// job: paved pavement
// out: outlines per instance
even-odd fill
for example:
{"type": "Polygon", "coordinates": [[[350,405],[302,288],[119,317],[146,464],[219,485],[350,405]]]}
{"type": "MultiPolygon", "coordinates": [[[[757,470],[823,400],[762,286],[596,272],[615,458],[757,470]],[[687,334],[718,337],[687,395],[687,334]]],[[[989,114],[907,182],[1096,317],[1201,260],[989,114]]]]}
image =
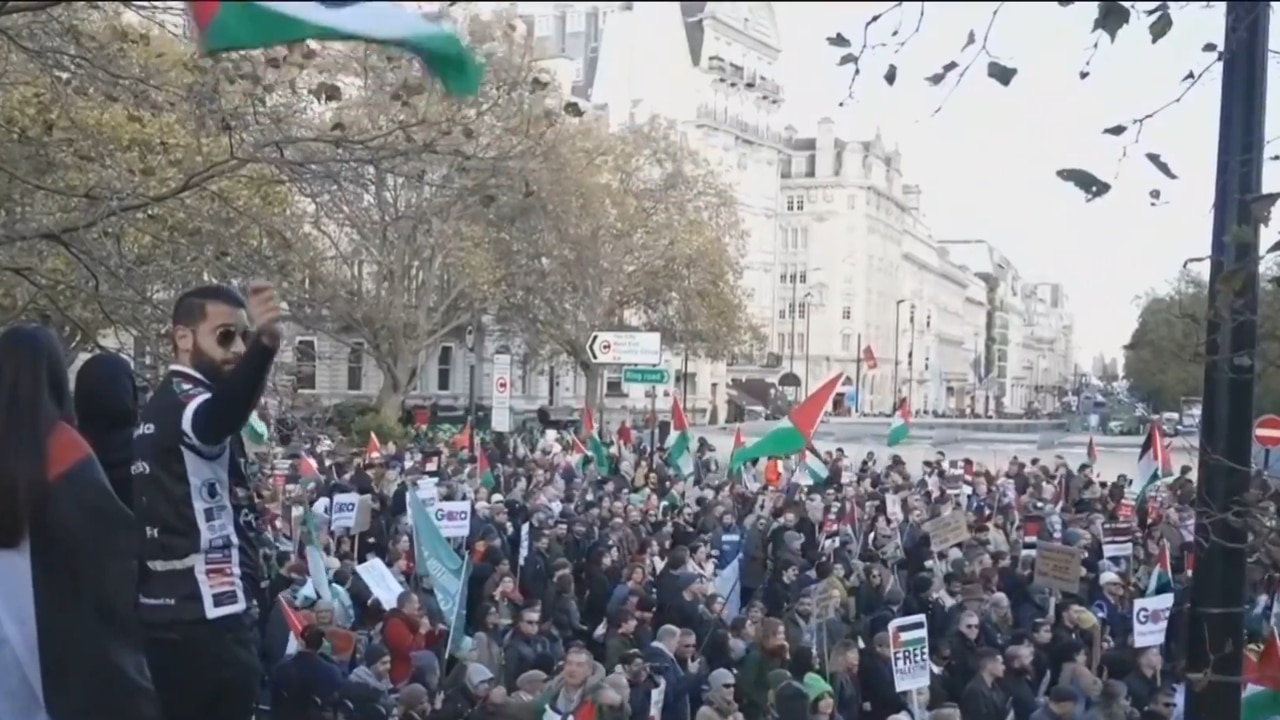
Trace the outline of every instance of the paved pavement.
{"type": "MultiPolygon", "coordinates": [[[[846,454],[857,457],[873,450],[881,459],[897,453],[917,469],[923,460],[933,458],[937,450],[945,451],[950,458],[968,458],[985,464],[1003,467],[1015,456],[1024,461],[1037,457],[1045,460],[1060,454],[1074,466],[1087,461],[1086,451],[1088,435],[1063,435],[1064,440],[1046,447],[1037,436],[1006,434],[973,433],[957,437],[921,437],[926,433],[914,433],[907,442],[894,448],[885,447],[885,433],[865,433],[845,437],[846,433],[837,433],[840,437],[832,437],[830,433],[820,432],[815,436],[814,446],[824,451],[842,448],[846,454]]],[[[1120,473],[1131,475],[1135,473],[1142,438],[1094,437],[1098,453],[1097,469],[1105,476],[1113,478],[1120,473]]],[[[726,462],[732,445],[734,429],[730,427],[696,428],[695,434],[704,437],[717,448],[717,454],[726,462]]],[[[1197,446],[1194,438],[1180,437],[1173,439],[1173,463],[1175,468],[1183,464],[1196,465],[1197,446]]],[[[744,437],[748,443],[764,434],[765,430],[751,431],[744,428],[744,437]]]]}

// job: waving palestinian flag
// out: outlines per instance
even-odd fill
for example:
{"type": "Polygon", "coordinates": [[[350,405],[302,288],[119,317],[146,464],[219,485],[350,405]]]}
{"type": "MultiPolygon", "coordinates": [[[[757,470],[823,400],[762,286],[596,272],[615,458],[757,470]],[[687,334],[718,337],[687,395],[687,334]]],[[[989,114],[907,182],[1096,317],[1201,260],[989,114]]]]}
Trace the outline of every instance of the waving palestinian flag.
{"type": "Polygon", "coordinates": [[[457,95],[473,95],[478,91],[483,74],[482,66],[454,31],[398,3],[380,2],[271,2],[195,0],[188,2],[203,50],[211,54],[243,50],[255,50],[310,40],[347,40],[366,41],[401,47],[420,58],[429,72],[439,80],[447,92],[457,95]]]}
{"type": "Polygon", "coordinates": [[[745,447],[734,451],[730,464],[731,470],[739,468],[745,463],[761,458],[790,456],[799,453],[812,443],[813,436],[824,414],[828,410],[844,376],[842,372],[837,372],[790,411],[787,418],[781,421],[770,431],[758,440],[745,447]]]}
{"type": "Polygon", "coordinates": [[[673,395],[672,402],[672,430],[673,435],[667,455],[667,464],[677,475],[681,480],[688,480],[694,477],[696,472],[696,460],[694,450],[694,439],[690,430],[689,422],[678,397],[673,395]]]}
{"type": "Polygon", "coordinates": [[[1276,629],[1268,623],[1264,644],[1258,656],[1254,658],[1246,654],[1244,664],[1244,682],[1241,720],[1270,720],[1280,717],[1280,642],[1277,638],[1276,629]]]}

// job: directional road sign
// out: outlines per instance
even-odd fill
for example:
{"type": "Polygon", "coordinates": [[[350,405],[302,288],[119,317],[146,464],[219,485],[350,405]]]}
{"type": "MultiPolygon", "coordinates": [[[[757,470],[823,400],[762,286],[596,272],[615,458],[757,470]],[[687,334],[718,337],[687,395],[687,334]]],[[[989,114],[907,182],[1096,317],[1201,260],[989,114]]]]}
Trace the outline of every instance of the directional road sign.
{"type": "Polygon", "coordinates": [[[491,401],[491,407],[492,411],[491,424],[492,429],[497,432],[511,432],[512,421],[511,414],[511,401],[512,389],[511,384],[512,358],[510,354],[501,353],[493,355],[493,375],[491,401]]]}
{"type": "Polygon", "coordinates": [[[1269,414],[1257,418],[1253,427],[1253,436],[1256,443],[1263,448],[1268,450],[1280,447],[1280,416],[1269,414]]]}
{"type": "Polygon", "coordinates": [[[622,379],[623,383],[652,386],[666,386],[671,383],[672,375],[671,371],[665,368],[645,367],[627,367],[622,370],[622,379]]]}
{"type": "Polygon", "coordinates": [[[662,359],[662,345],[661,334],[657,332],[597,331],[592,333],[586,344],[588,356],[592,363],[610,365],[659,365],[662,359]]]}

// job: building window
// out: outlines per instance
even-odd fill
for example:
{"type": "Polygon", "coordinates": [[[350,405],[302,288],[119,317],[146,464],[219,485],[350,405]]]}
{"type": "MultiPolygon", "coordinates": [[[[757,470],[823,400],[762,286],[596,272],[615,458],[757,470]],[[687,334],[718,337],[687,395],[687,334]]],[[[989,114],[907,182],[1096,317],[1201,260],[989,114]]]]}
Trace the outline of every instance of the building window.
{"type": "Polygon", "coordinates": [[[535,36],[543,36],[550,35],[552,32],[554,18],[550,15],[542,14],[535,17],[534,30],[535,36]]]}
{"type": "Polygon", "coordinates": [[[581,12],[568,12],[566,15],[566,32],[582,32],[585,28],[585,14],[581,12]]]}
{"type": "Polygon", "coordinates": [[[798,274],[798,284],[803,285],[807,285],[807,272],[805,268],[800,268],[798,274]]]}
{"type": "Polygon", "coordinates": [[[789,302],[787,307],[787,311],[788,317],[794,318],[796,315],[796,302],[789,302]]]}
{"type": "Polygon", "coordinates": [[[805,198],[801,195],[796,195],[795,198],[795,211],[800,212],[804,211],[805,207],[805,198]]]}
{"type": "Polygon", "coordinates": [[[850,352],[852,349],[852,345],[853,337],[851,333],[847,331],[842,333],[841,340],[841,350],[844,352],[850,352]]]}
{"type": "Polygon", "coordinates": [[[851,320],[852,314],[850,306],[843,306],[841,310],[841,320],[851,320]]]}
{"type": "Polygon", "coordinates": [[[804,209],[805,196],[801,195],[788,195],[786,198],[785,207],[787,212],[802,212],[804,209]]]}
{"type": "Polygon", "coordinates": [[[790,266],[788,276],[787,284],[795,285],[797,281],[797,266],[790,266]]]}
{"type": "Polygon", "coordinates": [[[798,305],[798,315],[799,319],[805,319],[806,315],[807,303],[803,302],[798,305]]]}
{"type": "Polygon", "coordinates": [[[799,239],[800,233],[800,229],[794,227],[789,229],[789,241],[791,250],[798,250],[800,246],[799,239]]]}
{"type": "Polygon", "coordinates": [[[622,379],[622,371],[619,369],[610,369],[605,371],[605,395],[611,397],[621,397],[626,395],[622,379]]]}
{"type": "Polygon", "coordinates": [[[780,352],[785,351],[786,347],[786,337],[787,337],[785,333],[778,333],[777,338],[777,351],[780,352]]]}
{"type": "Polygon", "coordinates": [[[788,279],[788,270],[786,265],[783,265],[781,270],[779,274],[779,282],[785,284],[787,283],[788,279]]]}
{"type": "Polygon", "coordinates": [[[778,319],[786,319],[786,312],[787,312],[785,307],[780,307],[778,311],[778,319]]]}
{"type": "Polygon", "coordinates": [[[804,228],[799,228],[799,248],[802,250],[807,250],[808,238],[808,234],[807,227],[802,227],[804,228]]]}
{"type": "Polygon", "coordinates": [[[805,342],[806,338],[804,333],[798,333],[796,336],[796,347],[795,349],[799,352],[805,352],[805,342]]]}
{"type": "Polygon", "coordinates": [[[354,392],[363,391],[365,346],[363,342],[352,342],[349,348],[347,366],[347,390],[354,392]]]}
{"type": "Polygon", "coordinates": [[[317,387],[317,344],[314,338],[300,338],[295,341],[294,349],[295,381],[296,388],[301,391],[315,391],[317,387]]]}
{"type": "Polygon", "coordinates": [[[452,388],[452,374],[455,357],[455,349],[453,344],[442,344],[437,351],[436,374],[436,392],[450,392],[452,388]]]}

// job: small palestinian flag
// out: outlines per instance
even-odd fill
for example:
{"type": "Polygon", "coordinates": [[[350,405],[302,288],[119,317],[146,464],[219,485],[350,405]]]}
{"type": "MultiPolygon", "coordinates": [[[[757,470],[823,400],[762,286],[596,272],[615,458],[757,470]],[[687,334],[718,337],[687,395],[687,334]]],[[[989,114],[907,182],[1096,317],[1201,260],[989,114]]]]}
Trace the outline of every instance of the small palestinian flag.
{"type": "Polygon", "coordinates": [[[1146,598],[1173,592],[1173,584],[1169,548],[1167,542],[1162,541],[1147,587],[1146,598]]]}
{"type": "Polygon", "coordinates": [[[493,490],[496,485],[495,477],[490,466],[485,452],[479,452],[477,455],[477,463],[476,472],[478,480],[482,486],[491,491],[493,490]]]}
{"type": "Polygon", "coordinates": [[[1244,663],[1242,701],[1242,711],[1241,716],[1243,720],[1272,720],[1280,717],[1280,641],[1273,626],[1268,625],[1265,630],[1265,640],[1262,648],[1256,659],[1246,654],[1244,663]]]}
{"type": "Polygon", "coordinates": [[[583,432],[586,439],[585,445],[592,455],[598,472],[602,475],[608,474],[610,470],[609,454],[599,436],[590,407],[584,407],[583,414],[583,432]]]}
{"type": "Polygon", "coordinates": [[[912,417],[908,400],[904,397],[892,419],[886,443],[888,447],[893,447],[905,441],[909,437],[912,417]]]}
{"type": "Polygon", "coordinates": [[[262,49],[310,40],[365,41],[403,48],[421,59],[429,72],[439,80],[446,91],[455,95],[473,95],[477,93],[483,76],[483,68],[471,51],[454,31],[398,3],[380,2],[272,2],[193,0],[189,5],[203,51],[212,54],[233,51],[262,49]]]}
{"type": "Polygon", "coordinates": [[[690,430],[688,419],[677,395],[672,397],[672,425],[671,430],[674,435],[670,440],[670,446],[666,458],[667,466],[676,473],[680,480],[688,480],[694,477],[696,472],[696,460],[694,452],[694,439],[690,430]]]}
{"type": "Polygon", "coordinates": [[[1093,436],[1090,434],[1086,450],[1088,462],[1092,466],[1096,466],[1098,461],[1098,455],[1093,436]]]}

